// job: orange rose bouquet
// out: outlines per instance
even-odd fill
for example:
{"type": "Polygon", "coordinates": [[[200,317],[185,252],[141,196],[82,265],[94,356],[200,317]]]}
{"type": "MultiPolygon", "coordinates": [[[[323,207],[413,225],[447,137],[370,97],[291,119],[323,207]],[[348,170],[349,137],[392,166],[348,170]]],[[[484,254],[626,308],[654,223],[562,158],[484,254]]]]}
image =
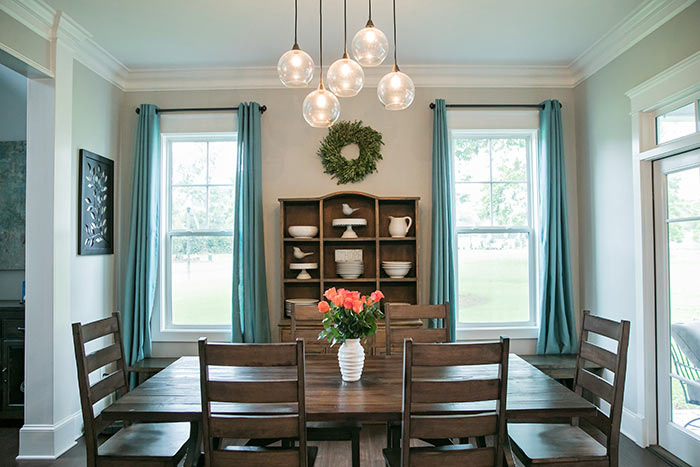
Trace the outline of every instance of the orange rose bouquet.
{"type": "Polygon", "coordinates": [[[324,296],[326,300],[319,301],[318,310],[324,314],[323,321],[324,330],[319,334],[319,339],[327,338],[331,345],[344,342],[349,339],[361,339],[365,340],[376,333],[377,327],[377,320],[385,317],[379,307],[379,303],[384,297],[383,293],[378,290],[367,296],[363,296],[357,291],[350,291],[343,289],[338,289],[334,287],[325,291],[324,296]]]}

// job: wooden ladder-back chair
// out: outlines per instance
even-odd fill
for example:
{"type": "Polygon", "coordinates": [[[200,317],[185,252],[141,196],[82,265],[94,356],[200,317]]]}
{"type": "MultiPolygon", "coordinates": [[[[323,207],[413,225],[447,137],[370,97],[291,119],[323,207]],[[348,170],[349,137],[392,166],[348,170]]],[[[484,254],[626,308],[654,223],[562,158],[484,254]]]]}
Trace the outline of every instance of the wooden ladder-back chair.
{"type": "Polygon", "coordinates": [[[464,344],[414,344],[410,338],[405,341],[404,356],[402,431],[401,449],[384,449],[384,457],[389,467],[424,467],[440,465],[449,466],[466,465],[478,467],[503,465],[506,452],[506,405],[509,355],[509,339],[501,338],[500,342],[464,344]],[[493,435],[494,441],[491,446],[476,448],[469,444],[419,447],[410,447],[411,439],[463,439],[493,435]],[[474,365],[498,365],[491,379],[475,378],[464,371],[464,367],[474,365]],[[468,413],[463,410],[463,403],[485,403],[486,408],[468,413]]]}
{"type": "Polygon", "coordinates": [[[607,402],[610,407],[608,415],[599,409],[595,417],[574,419],[571,424],[548,424],[512,423],[508,428],[514,454],[526,465],[563,465],[608,466],[617,467],[619,458],[619,442],[630,326],[629,320],[619,322],[592,315],[585,309],[574,382],[574,391],[581,396],[584,391],[607,402]],[[612,373],[612,383],[584,368],[587,361],[603,368],[612,373]],[[594,342],[588,341],[592,334],[614,341],[616,352],[605,350],[602,338],[594,342]]]}
{"type": "Polygon", "coordinates": [[[307,447],[305,409],[305,370],[304,343],[300,339],[293,343],[265,344],[209,344],[206,338],[200,338],[199,343],[205,467],[215,467],[232,465],[282,467],[297,466],[302,467],[313,466],[317,451],[315,447],[307,447]],[[287,447],[251,446],[224,446],[220,441],[224,439],[298,439],[298,446],[287,447]],[[257,407],[253,413],[235,408],[242,405],[257,407]]]}
{"type": "Polygon", "coordinates": [[[111,317],[87,324],[73,323],[72,328],[83,419],[84,423],[88,467],[106,467],[130,465],[165,466],[175,466],[184,457],[190,433],[190,423],[155,423],[133,424],[120,430],[99,446],[98,436],[111,423],[99,415],[95,416],[94,405],[105,398],[116,393],[124,396],[129,390],[122,338],[122,331],[118,313],[113,313],[111,317]],[[101,338],[107,339],[112,335],[112,342],[90,353],[86,353],[86,344],[101,338]],[[102,373],[110,372],[94,384],[90,384],[90,374],[98,370],[102,373]]]}
{"type": "MultiPolygon", "coordinates": [[[[352,461],[352,467],[360,467],[360,438],[361,424],[353,422],[307,422],[307,440],[312,441],[351,441],[352,461]]],[[[322,353],[329,345],[326,341],[318,342],[319,330],[318,326],[323,316],[315,305],[294,305],[291,312],[291,332],[293,340],[301,339],[305,341],[305,348],[307,352],[310,348],[318,350],[313,353],[322,353]],[[315,324],[316,328],[298,327],[298,323],[315,324]]]]}
{"type": "Polygon", "coordinates": [[[449,303],[435,305],[410,305],[386,303],[385,308],[386,343],[386,355],[391,355],[392,351],[392,346],[403,346],[404,338],[410,338],[417,343],[443,343],[450,342],[451,321],[449,303]],[[401,320],[423,320],[426,327],[429,319],[441,319],[444,327],[438,328],[403,329],[392,326],[392,321],[401,320]]]}

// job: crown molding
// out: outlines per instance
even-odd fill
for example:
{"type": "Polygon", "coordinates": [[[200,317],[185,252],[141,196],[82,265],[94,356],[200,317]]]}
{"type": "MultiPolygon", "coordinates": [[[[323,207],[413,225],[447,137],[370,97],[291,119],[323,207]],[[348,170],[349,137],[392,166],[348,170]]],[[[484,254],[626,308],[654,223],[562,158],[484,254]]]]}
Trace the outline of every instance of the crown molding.
{"type": "Polygon", "coordinates": [[[0,0],[0,9],[17,21],[41,37],[46,40],[50,40],[56,11],[42,0],[0,0]]]}
{"type": "MultiPolygon", "coordinates": [[[[109,82],[125,91],[129,69],[92,39],[92,35],[88,31],[69,16],[61,11],[55,10],[43,0],[0,0],[0,9],[45,40],[53,42],[59,41],[71,49],[75,59],[109,82]]],[[[50,70],[51,75],[56,70],[50,70]]],[[[36,64],[27,63],[33,66],[36,64]]]]}
{"type": "Polygon", "coordinates": [[[569,64],[569,69],[575,78],[574,85],[578,85],[608,64],[673,17],[692,4],[696,0],[647,0],[569,64]]]}
{"type": "MultiPolygon", "coordinates": [[[[565,88],[573,86],[573,77],[566,67],[546,66],[476,66],[434,65],[406,65],[400,68],[412,78],[416,87],[475,87],[498,88],[540,87],[547,88],[565,88]]],[[[278,77],[276,66],[260,67],[135,69],[129,71],[125,91],[164,91],[235,89],[269,89],[284,88],[278,77]]],[[[365,69],[365,86],[376,86],[384,75],[392,70],[390,65],[365,69]]],[[[315,67],[315,77],[319,76],[319,68],[315,67]]]]}

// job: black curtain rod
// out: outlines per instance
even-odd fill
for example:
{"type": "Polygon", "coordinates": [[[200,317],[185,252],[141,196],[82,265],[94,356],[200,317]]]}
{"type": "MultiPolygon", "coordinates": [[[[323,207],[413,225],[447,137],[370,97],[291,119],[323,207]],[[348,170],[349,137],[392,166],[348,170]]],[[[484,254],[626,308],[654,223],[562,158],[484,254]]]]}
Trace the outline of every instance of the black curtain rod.
{"type": "MultiPolygon", "coordinates": [[[[157,109],[155,113],[169,113],[192,112],[234,112],[238,110],[237,105],[236,107],[210,108],[183,108],[161,109],[157,109]]],[[[267,109],[267,105],[261,105],[260,108],[261,113],[264,113],[267,109]]],[[[135,110],[138,115],[140,112],[140,108],[136,108],[135,110]]]]}
{"type": "MultiPolygon", "coordinates": [[[[518,108],[532,108],[543,109],[545,105],[541,104],[446,104],[446,108],[509,108],[513,109],[518,108]]],[[[436,104],[432,101],[429,105],[430,109],[434,109],[436,104]]],[[[560,109],[562,105],[560,102],[560,109]]]]}

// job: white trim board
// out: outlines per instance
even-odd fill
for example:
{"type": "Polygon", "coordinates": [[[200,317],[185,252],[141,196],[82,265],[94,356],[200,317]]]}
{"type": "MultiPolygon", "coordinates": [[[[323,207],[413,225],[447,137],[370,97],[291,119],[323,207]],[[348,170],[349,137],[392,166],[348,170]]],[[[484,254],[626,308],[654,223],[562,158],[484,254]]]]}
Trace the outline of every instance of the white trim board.
{"type": "Polygon", "coordinates": [[[82,435],[82,416],[80,411],[72,414],[55,424],[24,424],[20,430],[19,442],[21,455],[17,456],[16,460],[54,460],[76,445],[76,439],[82,435]],[[40,449],[48,447],[48,450],[40,449]]]}
{"type": "MultiPolygon", "coordinates": [[[[412,76],[417,87],[541,88],[573,88],[609,63],[670,19],[692,4],[696,0],[648,0],[643,3],[575,59],[567,66],[550,66],[406,65],[402,68],[412,76]]],[[[93,40],[92,35],[69,16],[55,10],[43,0],[0,0],[0,8],[21,23],[45,39],[53,39],[55,15],[60,15],[59,32],[63,29],[75,51],[75,58],[99,75],[124,91],[195,90],[283,88],[278,79],[275,66],[263,67],[233,67],[130,69],[93,40]]],[[[375,86],[389,67],[367,70],[367,86],[375,86]]]]}

